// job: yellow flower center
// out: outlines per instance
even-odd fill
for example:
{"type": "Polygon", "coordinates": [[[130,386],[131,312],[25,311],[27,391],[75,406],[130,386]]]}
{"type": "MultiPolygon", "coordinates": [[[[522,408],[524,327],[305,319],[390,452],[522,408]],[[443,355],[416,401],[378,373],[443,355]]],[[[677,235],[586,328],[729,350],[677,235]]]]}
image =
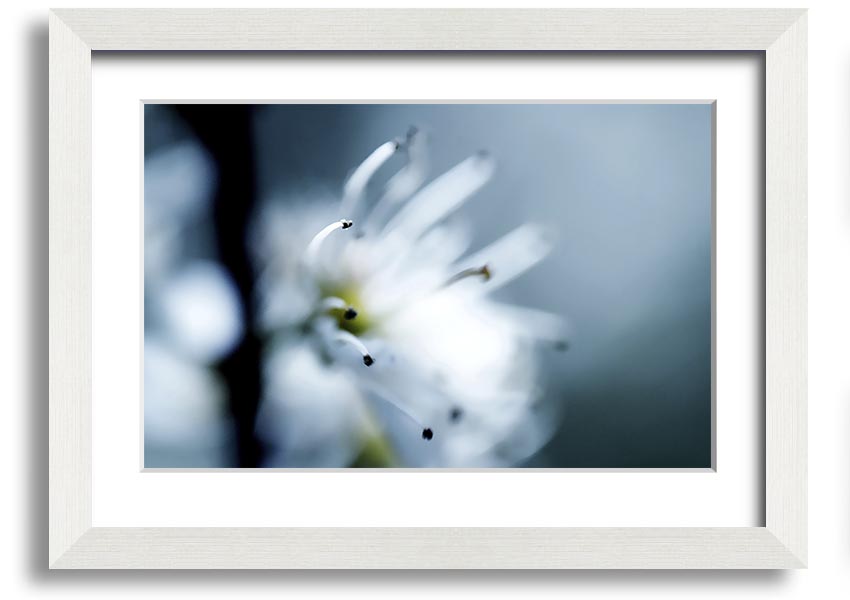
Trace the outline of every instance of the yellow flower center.
{"type": "Polygon", "coordinates": [[[356,311],[356,316],[352,319],[347,313],[347,309],[341,308],[333,308],[328,311],[329,315],[336,319],[339,329],[346,331],[356,336],[360,336],[374,327],[375,323],[363,304],[357,286],[352,284],[337,284],[322,285],[320,289],[324,298],[341,298],[346,305],[356,311]]]}

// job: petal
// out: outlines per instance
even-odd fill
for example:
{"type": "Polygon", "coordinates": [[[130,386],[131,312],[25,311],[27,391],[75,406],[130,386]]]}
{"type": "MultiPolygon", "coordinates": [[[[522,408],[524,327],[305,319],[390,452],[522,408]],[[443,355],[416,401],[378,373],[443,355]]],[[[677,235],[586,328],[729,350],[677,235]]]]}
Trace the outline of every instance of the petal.
{"type": "Polygon", "coordinates": [[[358,205],[370,180],[374,175],[399,149],[399,143],[395,141],[388,141],[377,148],[353,171],[344,186],[343,197],[340,207],[339,216],[345,219],[354,218],[358,205]]]}
{"type": "Polygon", "coordinates": [[[270,451],[264,467],[347,467],[359,450],[364,423],[361,398],[348,373],[325,365],[305,342],[275,347],[267,353],[264,368],[265,393],[257,416],[257,434],[268,445],[270,451]]]}
{"type": "Polygon", "coordinates": [[[243,317],[239,296],[233,281],[223,268],[211,261],[194,261],[166,282],[158,296],[166,329],[174,343],[197,361],[209,364],[226,355],[240,340],[244,331],[243,317]]]}
{"type": "Polygon", "coordinates": [[[395,208],[418,190],[427,177],[429,166],[426,135],[418,130],[412,130],[408,135],[406,146],[408,163],[387,182],[384,193],[364,221],[364,231],[369,235],[376,233],[383,227],[395,208]]]}
{"type": "Polygon", "coordinates": [[[545,258],[550,251],[551,247],[540,227],[528,224],[524,224],[478,252],[460,261],[457,266],[458,271],[487,265],[490,272],[490,279],[485,286],[477,286],[483,293],[493,291],[503,286],[521,275],[545,258]]]}
{"type": "Polygon", "coordinates": [[[411,239],[415,239],[419,237],[432,226],[460,207],[463,203],[488,182],[494,170],[493,160],[487,154],[479,153],[467,159],[434,180],[415,195],[388,224],[384,230],[385,234],[411,239]]]}
{"type": "Polygon", "coordinates": [[[162,224],[177,220],[184,223],[208,210],[216,180],[216,173],[212,161],[200,146],[193,142],[183,142],[157,152],[145,158],[144,181],[145,223],[149,234],[162,224]]]}
{"type": "Polygon", "coordinates": [[[445,224],[434,228],[423,236],[417,244],[401,247],[389,254],[390,260],[383,264],[364,286],[363,293],[364,298],[377,312],[385,312],[396,309],[400,304],[408,303],[440,288],[449,276],[451,264],[466,251],[471,241],[471,234],[464,224],[456,223],[451,225],[445,224]]]}
{"type": "Polygon", "coordinates": [[[146,333],[144,353],[144,459],[146,468],[212,468],[228,466],[228,441],[229,423],[226,417],[225,399],[226,395],[223,385],[213,371],[184,358],[164,340],[146,333]]]}
{"type": "Polygon", "coordinates": [[[510,326],[515,334],[520,337],[526,337],[553,342],[565,341],[570,335],[570,328],[566,319],[560,315],[536,309],[492,302],[486,311],[494,321],[510,326]]]}

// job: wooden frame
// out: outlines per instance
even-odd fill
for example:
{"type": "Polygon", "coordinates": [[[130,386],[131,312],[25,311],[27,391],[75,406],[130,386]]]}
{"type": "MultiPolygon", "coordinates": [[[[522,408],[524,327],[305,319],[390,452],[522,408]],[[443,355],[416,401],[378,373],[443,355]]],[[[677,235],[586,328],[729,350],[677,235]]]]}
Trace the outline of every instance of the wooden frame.
{"type": "Polygon", "coordinates": [[[807,558],[807,281],[806,13],[802,10],[747,9],[637,10],[609,9],[460,10],[236,9],[206,10],[70,10],[50,11],[49,186],[50,191],[49,248],[49,563],[52,568],[784,568],[805,566],[807,558]],[[766,184],[766,424],[765,528],[342,528],[92,528],[91,469],[91,52],[119,50],[364,50],[381,51],[594,50],[761,51],[765,52],[766,184]]]}

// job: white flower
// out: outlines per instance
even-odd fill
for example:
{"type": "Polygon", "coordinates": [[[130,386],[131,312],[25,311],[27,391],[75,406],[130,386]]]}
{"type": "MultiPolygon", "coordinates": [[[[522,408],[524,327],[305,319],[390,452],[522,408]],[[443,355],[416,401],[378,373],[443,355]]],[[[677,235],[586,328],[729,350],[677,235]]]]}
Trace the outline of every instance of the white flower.
{"type": "Polygon", "coordinates": [[[271,449],[266,466],[301,467],[342,467],[350,465],[458,467],[511,466],[531,456],[547,438],[551,427],[535,410],[539,399],[537,346],[540,341],[558,342],[564,335],[561,319],[547,313],[497,302],[490,295],[541,261],[549,250],[539,228],[523,224],[486,248],[468,254],[471,235],[464,224],[448,218],[490,179],[495,165],[487,154],[475,154],[421,188],[428,170],[421,134],[414,131],[405,140],[383,143],[349,176],[340,201],[332,197],[306,198],[298,205],[269,203],[260,214],[257,253],[261,266],[258,292],[261,327],[270,337],[264,369],[264,396],[258,417],[258,432],[271,449]],[[364,210],[366,186],[377,171],[399,152],[408,155],[407,164],[388,181],[372,210],[364,210]]]}

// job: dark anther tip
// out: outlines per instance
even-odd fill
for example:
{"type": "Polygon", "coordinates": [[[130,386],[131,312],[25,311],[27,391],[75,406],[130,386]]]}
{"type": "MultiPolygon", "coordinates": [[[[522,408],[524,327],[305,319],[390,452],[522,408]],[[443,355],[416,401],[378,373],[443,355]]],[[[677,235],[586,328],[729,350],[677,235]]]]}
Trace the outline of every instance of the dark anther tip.
{"type": "Polygon", "coordinates": [[[556,351],[563,352],[567,351],[569,348],[569,342],[565,340],[559,340],[554,343],[554,348],[556,351]]]}
{"type": "Polygon", "coordinates": [[[489,265],[486,264],[482,266],[480,271],[483,278],[485,282],[490,280],[492,276],[492,273],[490,269],[489,265]]]}
{"type": "Polygon", "coordinates": [[[433,437],[433,431],[429,428],[427,428],[422,431],[422,438],[426,440],[431,440],[433,437]]]}
{"type": "Polygon", "coordinates": [[[342,229],[347,229],[353,226],[353,221],[351,220],[342,220],[342,229]]]}
{"type": "Polygon", "coordinates": [[[351,307],[349,307],[344,311],[343,316],[345,320],[353,320],[358,314],[356,310],[351,307]]]}
{"type": "Polygon", "coordinates": [[[452,422],[458,422],[463,415],[462,409],[458,407],[455,407],[451,409],[449,416],[452,422]]]}
{"type": "Polygon", "coordinates": [[[367,355],[369,354],[363,356],[363,361],[366,366],[371,366],[375,362],[371,355],[367,355]]]}

